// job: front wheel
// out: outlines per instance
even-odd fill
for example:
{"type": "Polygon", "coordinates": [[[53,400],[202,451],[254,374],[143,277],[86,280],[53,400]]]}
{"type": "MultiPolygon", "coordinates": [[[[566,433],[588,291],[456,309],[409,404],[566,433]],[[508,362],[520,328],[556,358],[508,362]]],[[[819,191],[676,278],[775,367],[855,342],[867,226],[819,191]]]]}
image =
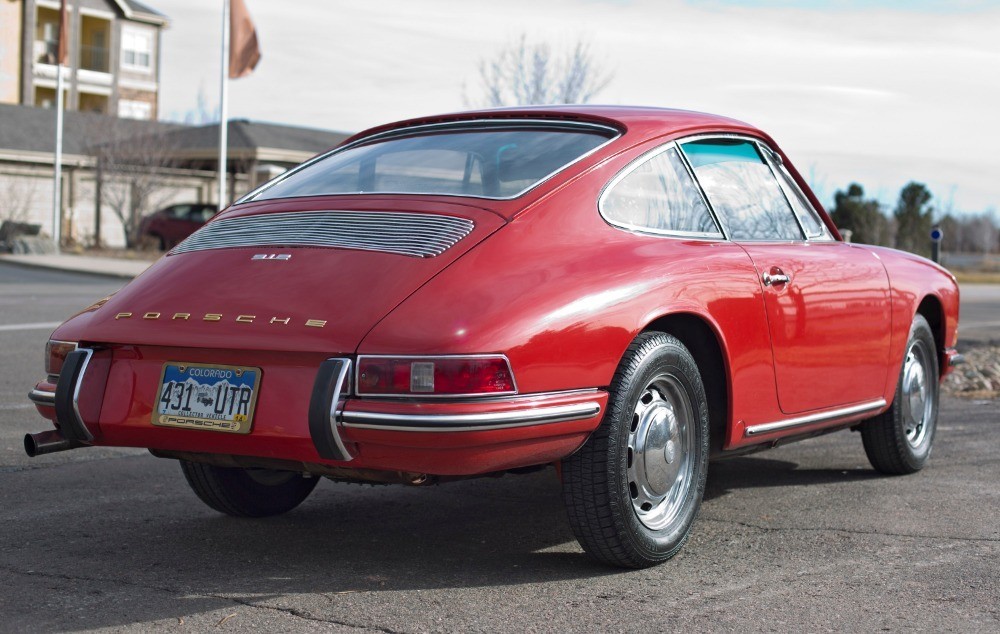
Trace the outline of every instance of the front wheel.
{"type": "Polygon", "coordinates": [[[871,464],[877,471],[887,474],[909,474],[921,469],[929,458],[936,429],[939,394],[939,374],[936,348],[932,332],[925,318],[918,314],[913,320],[897,387],[892,404],[886,412],[864,422],[860,428],[865,450],[871,464]]]}
{"type": "Polygon", "coordinates": [[[182,470],[191,488],[204,503],[215,510],[228,515],[239,517],[263,517],[281,514],[291,510],[304,501],[316,486],[318,479],[305,477],[298,473],[264,469],[228,468],[180,460],[182,470]]]}
{"type": "Polygon", "coordinates": [[[564,460],[562,468],[564,498],[573,531],[586,552],[595,559],[616,566],[639,568],[654,565],[675,556],[687,539],[703,495],[707,471],[709,447],[708,406],[700,373],[692,356],[679,340],[665,333],[642,333],[628,348],[613,379],[608,409],[602,423],[578,452],[564,460]]]}

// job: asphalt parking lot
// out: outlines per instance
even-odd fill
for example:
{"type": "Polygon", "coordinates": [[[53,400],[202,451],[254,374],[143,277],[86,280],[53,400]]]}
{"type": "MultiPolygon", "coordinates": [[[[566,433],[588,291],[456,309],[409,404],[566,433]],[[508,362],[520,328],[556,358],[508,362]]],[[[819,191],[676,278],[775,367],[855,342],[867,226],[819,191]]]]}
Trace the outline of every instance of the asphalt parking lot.
{"type": "Polygon", "coordinates": [[[0,596],[0,631],[100,630],[105,631],[377,631],[651,631],[671,629],[742,631],[999,631],[1000,625],[1000,414],[997,401],[944,400],[933,457],[924,471],[907,477],[882,477],[869,468],[858,434],[843,432],[712,465],[705,502],[690,541],[678,557],[654,569],[622,572],[589,562],[573,539],[562,508],[558,482],[553,469],[527,476],[467,481],[426,488],[375,487],[322,482],[309,500],[287,516],[262,520],[237,520],[213,513],[190,492],[177,465],[137,450],[84,449],[28,459],[22,452],[21,436],[46,428],[24,396],[41,373],[42,347],[50,329],[30,325],[54,322],[118,286],[122,282],[0,265],[0,596]]]}

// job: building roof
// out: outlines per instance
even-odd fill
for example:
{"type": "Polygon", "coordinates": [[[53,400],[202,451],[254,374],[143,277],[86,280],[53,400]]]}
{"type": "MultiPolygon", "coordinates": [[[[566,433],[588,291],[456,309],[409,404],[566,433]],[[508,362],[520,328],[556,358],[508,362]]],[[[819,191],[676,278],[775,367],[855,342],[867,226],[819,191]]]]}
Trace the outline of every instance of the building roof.
{"type": "MultiPolygon", "coordinates": [[[[278,154],[284,152],[318,154],[334,147],[350,136],[349,134],[319,129],[253,121],[242,119],[229,120],[227,131],[229,155],[242,155],[267,153],[278,154]]],[[[168,136],[175,147],[183,148],[186,154],[205,153],[210,157],[218,153],[219,133],[218,123],[194,127],[185,127],[171,131],[168,136]]],[[[262,157],[257,157],[263,160],[281,160],[262,157]]]]}
{"type": "MultiPolygon", "coordinates": [[[[111,135],[119,139],[155,136],[163,139],[178,158],[204,161],[217,159],[219,124],[195,126],[182,124],[126,119],[85,112],[65,111],[63,152],[66,157],[86,157],[93,154],[93,147],[106,143],[111,135]]],[[[318,129],[244,120],[230,120],[228,127],[229,157],[269,162],[297,163],[331,148],[347,138],[348,134],[318,129]]],[[[54,110],[22,105],[0,104],[0,155],[35,155],[36,159],[51,162],[54,151],[56,118],[54,110]]]]}
{"type": "Polygon", "coordinates": [[[145,4],[132,0],[114,0],[114,2],[121,10],[126,18],[134,20],[146,22],[162,26],[168,26],[169,19],[163,14],[145,4]]]}
{"type": "MultiPolygon", "coordinates": [[[[0,153],[19,152],[50,154],[55,152],[56,110],[23,105],[0,104],[0,153]]],[[[99,143],[112,125],[127,135],[144,135],[167,132],[182,125],[149,121],[123,119],[87,112],[65,111],[64,116],[63,151],[65,155],[86,156],[89,148],[99,143]]]]}

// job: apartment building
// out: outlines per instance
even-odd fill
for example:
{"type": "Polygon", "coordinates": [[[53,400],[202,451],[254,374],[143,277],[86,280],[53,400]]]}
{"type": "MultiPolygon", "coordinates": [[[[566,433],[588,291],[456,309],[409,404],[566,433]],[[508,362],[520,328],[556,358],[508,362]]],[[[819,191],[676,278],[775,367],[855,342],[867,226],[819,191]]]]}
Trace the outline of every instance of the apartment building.
{"type": "MultiPolygon", "coordinates": [[[[147,5],[131,0],[68,0],[69,33],[68,60],[63,69],[64,100],[67,110],[115,115],[128,118],[155,120],[158,114],[161,32],[168,24],[168,18],[147,5]]],[[[53,107],[56,101],[58,32],[60,3],[56,0],[0,0],[0,103],[53,107]]]]}

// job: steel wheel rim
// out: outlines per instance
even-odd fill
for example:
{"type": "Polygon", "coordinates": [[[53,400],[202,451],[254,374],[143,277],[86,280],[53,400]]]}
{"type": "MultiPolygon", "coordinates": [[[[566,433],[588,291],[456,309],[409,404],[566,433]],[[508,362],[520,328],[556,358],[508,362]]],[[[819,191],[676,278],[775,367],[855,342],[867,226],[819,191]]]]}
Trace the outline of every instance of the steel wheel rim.
{"type": "Polygon", "coordinates": [[[901,380],[903,432],[907,442],[913,448],[919,448],[928,439],[934,406],[935,393],[930,383],[932,375],[931,356],[924,342],[918,340],[911,343],[905,358],[901,380]]]}
{"type": "Polygon", "coordinates": [[[627,445],[627,484],[634,511],[641,524],[652,530],[662,530],[676,519],[688,496],[693,477],[695,437],[694,410],[687,392],[677,378],[670,374],[661,374],[652,379],[643,389],[632,412],[627,445]]]}

